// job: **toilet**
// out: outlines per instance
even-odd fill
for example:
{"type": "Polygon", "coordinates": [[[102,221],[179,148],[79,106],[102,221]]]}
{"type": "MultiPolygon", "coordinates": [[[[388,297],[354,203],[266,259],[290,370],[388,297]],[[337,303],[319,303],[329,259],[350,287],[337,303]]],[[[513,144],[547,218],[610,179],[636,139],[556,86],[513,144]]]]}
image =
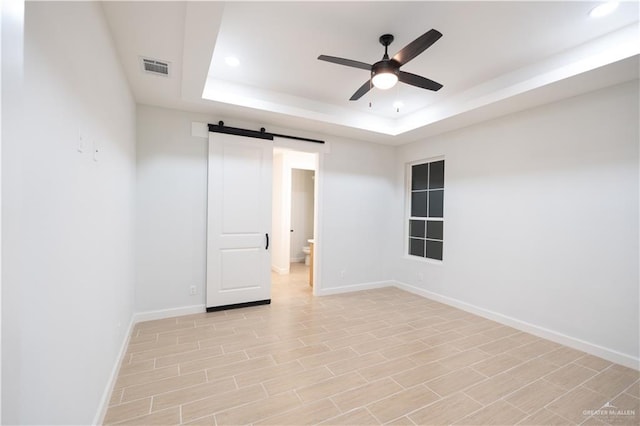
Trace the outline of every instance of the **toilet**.
{"type": "Polygon", "coordinates": [[[306,266],[309,266],[310,264],[310,246],[304,246],[302,250],[305,255],[305,260],[304,262],[306,266]]]}

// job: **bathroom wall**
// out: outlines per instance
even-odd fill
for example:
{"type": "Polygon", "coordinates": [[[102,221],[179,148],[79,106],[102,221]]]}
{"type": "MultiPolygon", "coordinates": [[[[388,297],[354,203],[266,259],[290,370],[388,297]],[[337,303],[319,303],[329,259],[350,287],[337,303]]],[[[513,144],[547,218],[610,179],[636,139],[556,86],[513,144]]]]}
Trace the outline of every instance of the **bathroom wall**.
{"type": "Polygon", "coordinates": [[[291,180],[292,189],[291,192],[291,221],[290,244],[290,262],[299,262],[304,261],[305,255],[303,252],[303,247],[308,245],[308,239],[313,238],[313,228],[314,224],[313,220],[314,210],[314,171],[310,170],[292,169],[291,180]]]}

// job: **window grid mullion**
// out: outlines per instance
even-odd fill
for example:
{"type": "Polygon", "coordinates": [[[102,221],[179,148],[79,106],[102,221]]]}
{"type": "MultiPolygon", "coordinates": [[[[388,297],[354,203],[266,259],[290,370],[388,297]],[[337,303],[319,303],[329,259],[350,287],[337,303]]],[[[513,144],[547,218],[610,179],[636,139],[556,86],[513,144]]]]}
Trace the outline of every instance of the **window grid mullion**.
{"type": "MultiPolygon", "coordinates": [[[[409,208],[410,212],[408,220],[409,230],[408,234],[409,242],[408,255],[413,256],[437,260],[442,261],[442,251],[444,236],[443,230],[444,220],[444,216],[431,216],[430,207],[432,200],[431,193],[435,191],[441,191],[444,195],[444,160],[434,161],[414,164],[410,166],[409,194],[411,194],[409,202],[409,208]],[[412,212],[423,213],[420,206],[422,203],[414,205],[414,198],[413,194],[424,193],[424,200],[425,216],[413,216],[412,212]],[[432,182],[432,169],[433,163],[442,162],[433,172],[439,176],[433,176],[437,181],[438,188],[431,188],[432,182]],[[430,229],[429,222],[441,222],[440,229],[436,228],[431,230],[431,238],[428,235],[430,229]],[[420,227],[412,231],[412,222],[423,222],[423,228],[420,233],[420,227]],[[420,173],[420,179],[416,185],[419,189],[413,189],[416,172],[420,173]],[[434,233],[443,238],[433,238],[434,233]],[[425,169],[424,165],[426,165],[426,176],[424,176],[425,169]],[[426,188],[421,187],[426,184],[426,188]]],[[[443,207],[436,203],[433,208],[435,214],[442,214],[443,207]]],[[[442,201],[438,200],[439,203],[443,203],[443,195],[442,201]]],[[[415,201],[419,202],[421,200],[417,199],[415,201]]]]}

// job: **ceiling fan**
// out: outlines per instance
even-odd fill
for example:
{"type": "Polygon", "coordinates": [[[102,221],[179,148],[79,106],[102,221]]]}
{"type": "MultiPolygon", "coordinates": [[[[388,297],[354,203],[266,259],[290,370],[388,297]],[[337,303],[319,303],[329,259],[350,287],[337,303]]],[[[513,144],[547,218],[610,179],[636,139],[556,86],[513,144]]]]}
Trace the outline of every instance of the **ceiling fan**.
{"type": "Polygon", "coordinates": [[[371,65],[359,61],[324,55],[320,55],[317,59],[329,62],[370,71],[371,77],[351,96],[350,100],[354,101],[359,99],[371,89],[372,85],[380,89],[388,89],[394,86],[398,81],[424,89],[436,91],[443,87],[442,84],[418,75],[402,71],[399,68],[412,60],[437,41],[442,35],[438,30],[431,29],[401,49],[393,58],[389,58],[387,50],[389,45],[393,42],[394,36],[390,34],[380,36],[379,41],[385,48],[383,59],[371,65]]]}

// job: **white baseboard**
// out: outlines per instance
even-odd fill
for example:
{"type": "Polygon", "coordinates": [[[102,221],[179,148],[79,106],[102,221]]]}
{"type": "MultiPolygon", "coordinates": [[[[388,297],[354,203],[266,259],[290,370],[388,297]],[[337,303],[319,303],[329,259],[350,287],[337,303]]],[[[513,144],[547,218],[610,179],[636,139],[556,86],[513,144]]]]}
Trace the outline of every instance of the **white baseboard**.
{"type": "Polygon", "coordinates": [[[396,281],[393,284],[398,288],[429,299],[443,303],[480,316],[537,336],[587,353],[630,368],[638,370],[640,363],[640,359],[634,357],[611,349],[576,338],[502,314],[488,310],[460,300],[439,294],[404,283],[396,281]]]}
{"type": "Polygon", "coordinates": [[[379,281],[377,282],[373,282],[356,284],[339,287],[331,288],[316,288],[316,296],[323,296],[346,293],[365,290],[375,289],[394,286],[396,282],[392,281],[379,281]]]}
{"type": "Polygon", "coordinates": [[[98,406],[98,410],[92,424],[95,425],[103,425],[108,406],[112,396],[119,369],[127,349],[133,329],[135,325],[134,319],[135,315],[132,315],[132,317],[126,332],[115,363],[110,374],[105,390],[98,406]]]}
{"type": "Polygon", "coordinates": [[[161,310],[147,311],[143,312],[135,313],[133,317],[134,324],[140,322],[160,319],[206,312],[206,306],[203,304],[199,305],[194,305],[176,308],[165,309],[161,310]]]}
{"type": "Polygon", "coordinates": [[[281,275],[289,274],[289,268],[280,268],[272,265],[271,269],[274,272],[281,275]]]}
{"type": "Polygon", "coordinates": [[[294,258],[290,258],[290,263],[299,263],[304,262],[305,258],[306,257],[296,257],[294,258]]]}
{"type": "MultiPolygon", "coordinates": [[[[593,355],[630,368],[638,370],[640,359],[623,353],[588,342],[508,316],[479,307],[472,304],[397,281],[379,281],[332,288],[316,288],[316,295],[325,296],[388,287],[395,287],[426,298],[443,303],[448,305],[503,324],[534,335],[593,355]]],[[[134,325],[139,322],[192,314],[206,311],[205,305],[195,305],[183,307],[161,310],[141,312],[134,314],[120,349],[119,355],[110,375],[107,386],[104,392],[93,425],[102,425],[106,413],[119,368],[126,350],[134,325]]]]}
{"type": "Polygon", "coordinates": [[[93,421],[93,425],[102,425],[115,384],[118,372],[130,340],[134,325],[140,322],[168,318],[177,316],[188,315],[196,313],[201,313],[206,311],[206,306],[204,305],[195,305],[177,308],[133,313],[129,326],[122,343],[117,360],[113,367],[104,392],[98,407],[97,413],[93,421]]]}

